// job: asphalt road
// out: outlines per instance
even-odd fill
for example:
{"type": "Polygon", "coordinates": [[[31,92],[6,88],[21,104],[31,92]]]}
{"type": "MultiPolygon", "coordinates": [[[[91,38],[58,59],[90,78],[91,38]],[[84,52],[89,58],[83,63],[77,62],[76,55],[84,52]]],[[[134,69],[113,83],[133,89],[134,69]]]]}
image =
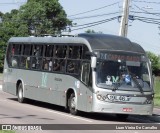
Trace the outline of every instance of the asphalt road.
{"type": "MultiPolygon", "coordinates": [[[[96,124],[134,124],[147,123],[151,124],[156,123],[160,123],[160,109],[154,109],[154,115],[149,117],[137,116],[131,116],[126,120],[119,120],[115,115],[105,114],[87,113],[83,113],[81,112],[79,116],[74,116],[65,111],[63,107],[61,107],[53,105],[35,101],[30,100],[26,103],[24,104],[18,103],[17,99],[16,97],[2,91],[0,91],[0,124],[81,124],[92,124],[89,126],[96,124]]],[[[144,131],[140,130],[132,131],[134,130],[122,130],[124,131],[118,130],[108,130],[106,131],[108,132],[117,133],[121,132],[124,133],[131,133],[129,132],[136,133],[143,133],[144,131]]],[[[102,130],[100,131],[94,130],[95,131],[87,130],[66,130],[69,132],[79,133],[84,132],[89,133],[87,132],[107,132],[102,130]]],[[[155,133],[160,131],[154,130],[155,131],[145,130],[145,133],[155,133]]],[[[65,132],[67,131],[61,130],[54,130],[55,133],[56,132],[65,132]]],[[[47,132],[53,132],[53,131],[44,131],[47,132]]],[[[20,132],[22,131],[17,131],[20,132]]]]}

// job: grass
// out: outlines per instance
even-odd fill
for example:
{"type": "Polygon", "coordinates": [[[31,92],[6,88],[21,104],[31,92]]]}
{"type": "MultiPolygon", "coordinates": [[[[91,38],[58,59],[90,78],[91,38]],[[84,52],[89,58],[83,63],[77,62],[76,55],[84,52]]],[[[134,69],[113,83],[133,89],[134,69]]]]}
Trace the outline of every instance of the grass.
{"type": "Polygon", "coordinates": [[[155,93],[154,100],[154,105],[160,107],[160,77],[156,77],[155,80],[154,89],[155,93]]]}
{"type": "Polygon", "coordinates": [[[0,73],[0,77],[2,77],[3,73],[0,73]]]}
{"type": "Polygon", "coordinates": [[[15,131],[5,130],[0,130],[0,133],[15,133],[15,131]]]}
{"type": "Polygon", "coordinates": [[[2,72],[1,74],[0,72],[0,80],[2,80],[3,76],[2,72]]]}

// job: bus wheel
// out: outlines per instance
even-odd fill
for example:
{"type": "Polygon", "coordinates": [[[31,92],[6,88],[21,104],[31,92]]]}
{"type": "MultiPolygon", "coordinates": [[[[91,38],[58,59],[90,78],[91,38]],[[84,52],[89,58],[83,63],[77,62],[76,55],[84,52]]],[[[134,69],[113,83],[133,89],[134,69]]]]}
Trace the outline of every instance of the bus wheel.
{"type": "Polygon", "coordinates": [[[20,103],[24,103],[25,99],[23,95],[23,87],[21,82],[18,87],[18,100],[20,103]]]}
{"type": "Polygon", "coordinates": [[[126,120],[127,119],[129,115],[125,114],[116,114],[117,118],[120,120],[126,120]]]}
{"type": "Polygon", "coordinates": [[[78,113],[78,112],[76,108],[76,102],[75,98],[76,100],[75,95],[73,92],[70,96],[68,104],[69,106],[69,110],[72,115],[77,115],[78,113]]]}

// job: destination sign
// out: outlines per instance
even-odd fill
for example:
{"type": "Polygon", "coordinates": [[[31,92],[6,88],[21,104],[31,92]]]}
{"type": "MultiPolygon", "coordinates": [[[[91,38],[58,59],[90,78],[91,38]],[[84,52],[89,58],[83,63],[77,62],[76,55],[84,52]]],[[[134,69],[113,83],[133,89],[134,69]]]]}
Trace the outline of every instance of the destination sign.
{"type": "Polygon", "coordinates": [[[100,59],[111,60],[116,60],[129,61],[140,62],[141,61],[141,57],[140,56],[132,55],[125,55],[119,54],[105,53],[100,53],[100,58],[99,56],[100,59]]]}

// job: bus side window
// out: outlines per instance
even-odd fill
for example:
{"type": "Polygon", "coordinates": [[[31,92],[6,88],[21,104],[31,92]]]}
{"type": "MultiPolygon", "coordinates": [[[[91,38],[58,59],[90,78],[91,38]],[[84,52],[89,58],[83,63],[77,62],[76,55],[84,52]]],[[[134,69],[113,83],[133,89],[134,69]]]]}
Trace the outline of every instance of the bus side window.
{"type": "Polygon", "coordinates": [[[67,53],[67,46],[65,45],[56,45],[55,48],[55,50],[53,62],[53,68],[52,66],[53,70],[53,71],[60,72],[60,73],[64,73],[65,72],[65,68],[67,53]]]}
{"type": "Polygon", "coordinates": [[[35,69],[39,69],[37,70],[41,69],[42,63],[43,49],[43,45],[34,45],[33,51],[32,64],[32,68],[35,69]]]}
{"type": "Polygon", "coordinates": [[[21,61],[20,67],[27,69],[30,69],[31,65],[31,61],[30,58],[32,54],[32,45],[28,44],[27,44],[23,45],[22,49],[23,48],[22,52],[21,61]]]}
{"type": "Polygon", "coordinates": [[[54,51],[54,45],[44,45],[44,54],[42,66],[42,69],[46,71],[52,71],[52,59],[54,51]]]}
{"type": "Polygon", "coordinates": [[[15,68],[18,67],[19,63],[20,65],[20,58],[22,47],[22,45],[18,44],[14,44],[12,45],[10,51],[11,49],[10,54],[11,52],[10,62],[10,66],[15,67],[15,68]]]}
{"type": "Polygon", "coordinates": [[[54,45],[46,45],[45,48],[44,56],[47,57],[53,57],[54,45]]]}
{"type": "Polygon", "coordinates": [[[78,74],[79,74],[80,66],[80,60],[68,60],[67,63],[67,73],[78,74]]]}
{"type": "Polygon", "coordinates": [[[54,59],[53,64],[53,71],[65,72],[65,59],[54,59]]]}
{"type": "Polygon", "coordinates": [[[89,76],[90,72],[90,63],[84,62],[82,65],[81,71],[82,69],[81,74],[81,81],[87,85],[89,85],[89,81],[90,75],[89,76]]]}
{"type": "Polygon", "coordinates": [[[12,51],[13,49],[12,53],[13,51],[14,55],[21,55],[22,45],[18,44],[13,44],[12,51]]]}
{"type": "Polygon", "coordinates": [[[81,59],[82,51],[82,46],[69,46],[69,58],[74,59],[81,59]]]}
{"type": "Polygon", "coordinates": [[[12,51],[12,49],[14,49],[12,44],[8,44],[7,54],[6,58],[7,56],[7,61],[9,66],[12,66],[12,57],[14,54],[12,51]]]}
{"type": "Polygon", "coordinates": [[[85,54],[87,53],[85,52],[89,51],[88,47],[84,45],[82,51],[83,51],[82,54],[83,52],[82,58],[85,59],[89,60],[91,58],[85,54]]]}
{"type": "Polygon", "coordinates": [[[55,57],[58,58],[66,58],[67,50],[67,46],[57,45],[56,44],[55,57]]]}
{"type": "Polygon", "coordinates": [[[46,71],[52,71],[52,58],[46,57],[47,58],[43,58],[43,62],[42,69],[46,71]]]}

